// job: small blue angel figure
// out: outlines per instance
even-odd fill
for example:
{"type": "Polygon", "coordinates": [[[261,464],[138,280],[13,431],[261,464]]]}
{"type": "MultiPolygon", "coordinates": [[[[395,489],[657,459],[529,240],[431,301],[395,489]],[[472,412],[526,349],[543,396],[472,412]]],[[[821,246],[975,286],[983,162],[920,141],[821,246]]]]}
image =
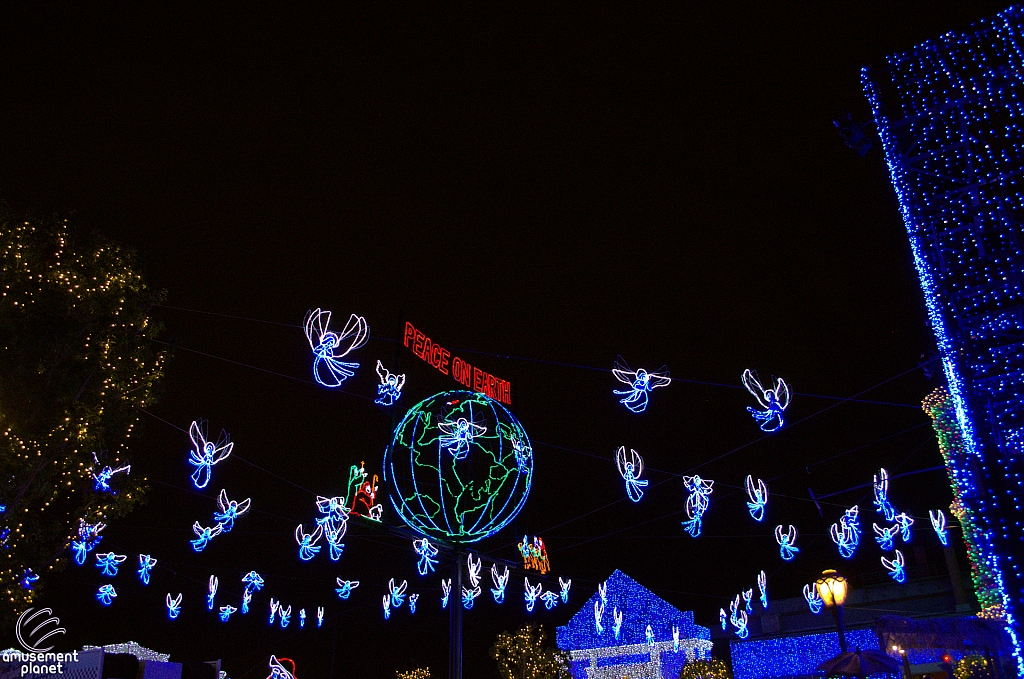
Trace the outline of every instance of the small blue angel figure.
{"type": "Polygon", "coordinates": [[[92,551],[98,545],[102,538],[99,534],[106,526],[102,523],[90,524],[86,523],[84,519],[80,519],[77,537],[71,541],[71,547],[75,563],[79,565],[84,565],[88,553],[92,551]]]}
{"type": "Polygon", "coordinates": [[[655,644],[655,638],[651,624],[648,624],[645,631],[646,640],[649,646],[653,647],[655,644]]]}
{"type": "Polygon", "coordinates": [[[381,360],[377,360],[376,367],[376,371],[379,377],[381,384],[377,386],[378,398],[374,400],[377,404],[385,406],[391,406],[400,398],[402,389],[405,383],[406,378],[405,374],[397,375],[392,373],[382,366],[381,360]]]}
{"type": "Polygon", "coordinates": [[[405,600],[406,592],[408,584],[404,579],[401,584],[396,586],[393,578],[389,580],[389,590],[392,608],[399,608],[405,600]]]}
{"type": "Polygon", "coordinates": [[[115,577],[118,573],[118,565],[127,559],[127,555],[118,555],[112,552],[108,552],[107,554],[96,554],[96,567],[102,569],[102,574],[108,577],[115,577]]]}
{"type": "Polygon", "coordinates": [[[317,628],[321,628],[324,618],[324,607],[319,606],[317,612],[317,628]]]}
{"type": "Polygon", "coordinates": [[[304,608],[299,610],[299,622],[300,628],[304,628],[306,617],[306,613],[304,608]]]}
{"type": "Polygon", "coordinates": [[[503,573],[499,574],[496,564],[492,564],[491,572],[492,580],[494,586],[491,590],[494,601],[499,604],[503,603],[505,594],[505,590],[510,576],[510,572],[507,566],[504,567],[503,573]]]}
{"type": "Polygon", "coordinates": [[[478,586],[476,586],[471,589],[463,586],[462,591],[462,602],[464,610],[470,610],[474,607],[475,600],[481,593],[482,589],[478,586]]]}
{"type": "Polygon", "coordinates": [[[211,527],[202,527],[197,520],[193,526],[193,532],[198,537],[190,542],[194,551],[199,552],[203,551],[213,538],[221,534],[223,528],[221,524],[216,524],[211,527]]]}
{"type": "Polygon", "coordinates": [[[904,567],[904,558],[902,554],[899,550],[895,550],[895,558],[891,560],[881,556],[881,563],[886,569],[891,577],[898,583],[904,583],[906,579],[906,573],[904,567]]]}
{"type": "Polygon", "coordinates": [[[814,614],[820,614],[823,606],[823,602],[815,586],[813,585],[805,585],[803,588],[803,595],[808,605],[810,611],[814,614]]]}
{"type": "Polygon", "coordinates": [[[331,312],[318,309],[307,312],[304,321],[304,327],[306,336],[314,355],[313,374],[317,382],[325,387],[334,388],[339,386],[353,374],[360,364],[345,362],[340,360],[352,351],[364,345],[369,338],[369,329],[364,317],[352,314],[340,334],[328,330],[331,318],[331,312]],[[347,347],[342,350],[342,345],[347,343],[347,347]]]}
{"type": "Polygon", "coordinates": [[[518,437],[513,436],[510,440],[515,454],[518,471],[525,474],[530,467],[532,459],[532,449],[528,444],[524,444],[518,437]]]}
{"type": "Polygon", "coordinates": [[[118,597],[115,589],[110,583],[100,586],[95,597],[104,605],[109,606],[114,598],[118,597]]]}
{"type": "Polygon", "coordinates": [[[221,525],[223,532],[231,532],[235,520],[248,513],[251,505],[251,499],[247,498],[240,502],[233,500],[229,500],[226,494],[226,489],[221,489],[217,502],[220,512],[215,512],[213,516],[215,522],[221,525]]]}
{"type": "Polygon", "coordinates": [[[31,568],[27,568],[23,572],[20,582],[20,586],[24,589],[29,591],[34,590],[33,584],[40,579],[40,576],[34,573],[31,568]]]}
{"type": "Polygon", "coordinates": [[[837,546],[842,557],[848,559],[853,557],[857,546],[853,541],[849,532],[842,527],[840,523],[833,523],[830,528],[830,537],[837,546]]]}
{"type": "Polygon", "coordinates": [[[759,522],[763,520],[765,508],[768,498],[768,490],[764,481],[758,478],[755,485],[752,475],[747,475],[745,482],[745,486],[749,501],[747,502],[748,510],[752,518],[759,522]]]}
{"type": "Polygon", "coordinates": [[[845,510],[844,515],[840,519],[841,526],[845,532],[847,532],[851,539],[854,547],[858,546],[861,533],[860,523],[858,518],[859,510],[858,504],[850,508],[845,510]]]}
{"type": "MultiPolygon", "coordinates": [[[[115,469],[105,465],[99,472],[93,471],[91,472],[94,482],[94,490],[98,492],[105,492],[115,495],[118,493],[110,487],[109,483],[113,475],[120,473],[130,474],[131,469],[131,465],[125,465],[115,469]]],[[[95,452],[91,453],[98,468],[100,464],[97,455],[95,452]]]]}
{"type": "Polygon", "coordinates": [[[542,593],[542,583],[539,583],[535,586],[531,586],[527,578],[524,578],[524,596],[526,603],[526,608],[528,612],[532,612],[534,609],[535,603],[542,593]]]}
{"type": "Polygon", "coordinates": [[[929,509],[929,518],[932,526],[941,544],[944,546],[948,546],[948,534],[946,526],[946,519],[943,511],[940,509],[934,512],[929,509]]]}
{"type": "Polygon", "coordinates": [[[622,624],[624,619],[624,612],[619,610],[617,607],[613,607],[613,633],[616,640],[619,640],[621,631],[622,624]]]}
{"type": "Polygon", "coordinates": [[[720,608],[720,622],[722,630],[725,631],[727,628],[727,622],[728,618],[724,608],[720,608]]]}
{"type": "Polygon", "coordinates": [[[779,430],[784,424],[783,412],[787,409],[790,403],[790,394],[787,384],[780,378],[776,378],[772,388],[766,390],[762,385],[755,371],[748,369],[742,374],[742,382],[744,386],[760,405],[761,409],[747,407],[748,411],[759,424],[761,430],[770,433],[779,430]]]}
{"type": "Polygon", "coordinates": [[[175,599],[171,597],[170,593],[167,593],[165,600],[169,619],[173,620],[177,618],[181,611],[182,593],[179,593],[175,599]]]}
{"type": "Polygon", "coordinates": [[[442,609],[447,608],[449,602],[451,590],[451,586],[452,582],[450,578],[441,580],[442,592],[442,609]]]}
{"type": "Polygon", "coordinates": [[[219,580],[215,575],[211,575],[208,582],[208,591],[207,600],[208,610],[213,610],[215,597],[219,587],[219,580]]]}
{"type": "Polygon", "coordinates": [[[269,625],[273,626],[278,612],[280,608],[280,602],[275,600],[271,596],[269,604],[270,611],[269,620],[269,625]]]}
{"type": "Polygon", "coordinates": [[[563,581],[562,577],[559,577],[560,594],[563,604],[567,604],[569,597],[569,593],[572,581],[570,579],[563,581]]]}
{"type": "Polygon", "coordinates": [[[421,576],[425,576],[429,572],[433,572],[438,561],[435,557],[438,553],[438,549],[431,544],[427,538],[421,538],[423,539],[413,540],[414,551],[420,556],[417,566],[418,571],[421,576]]]}
{"type": "Polygon", "coordinates": [[[482,558],[477,559],[475,563],[472,554],[467,554],[467,571],[470,582],[474,587],[480,584],[482,568],[482,558]]]}
{"type": "Polygon", "coordinates": [[[757,582],[759,590],[759,597],[763,608],[767,611],[768,605],[767,586],[765,570],[761,570],[757,577],[757,582]]]}
{"type": "Polygon", "coordinates": [[[261,575],[253,570],[241,578],[246,590],[251,591],[260,591],[264,586],[265,582],[261,575]]]}
{"type": "Polygon", "coordinates": [[[630,456],[626,454],[624,446],[620,446],[616,453],[616,463],[619,472],[626,484],[627,495],[631,501],[635,503],[640,501],[644,494],[642,489],[647,486],[649,482],[640,478],[643,471],[643,458],[634,450],[630,449],[630,456]]]}
{"type": "Polygon", "coordinates": [[[874,503],[877,511],[884,516],[886,521],[895,521],[896,511],[894,507],[888,499],[888,474],[886,469],[880,468],[879,473],[874,476],[873,485],[875,498],[874,503]]]}
{"type": "Polygon", "coordinates": [[[236,612],[238,609],[230,605],[226,605],[219,608],[219,617],[222,622],[227,622],[232,614],[236,612]]]}
{"type": "Polygon", "coordinates": [[[347,522],[350,510],[347,506],[346,498],[343,496],[335,496],[331,497],[317,496],[316,501],[317,511],[324,515],[315,521],[322,525],[328,522],[343,523],[347,522]]]}
{"type": "Polygon", "coordinates": [[[702,479],[698,474],[693,476],[683,476],[684,487],[689,493],[685,507],[689,520],[681,523],[690,536],[695,538],[699,536],[702,529],[702,517],[709,505],[709,496],[713,491],[714,481],[702,479]]]}
{"type": "Polygon", "coordinates": [[[560,599],[558,593],[549,590],[542,593],[541,597],[540,597],[547,610],[553,609],[558,603],[560,599]]]}
{"type": "Polygon", "coordinates": [[[744,608],[748,614],[753,614],[753,607],[752,603],[753,595],[753,590],[752,588],[742,592],[742,594],[745,604],[744,608]]]}
{"type": "Polygon", "coordinates": [[[729,619],[731,623],[736,629],[736,634],[738,638],[743,639],[749,637],[748,620],[747,612],[740,610],[729,619]]]}
{"type": "Polygon", "coordinates": [[[244,615],[248,613],[252,598],[253,594],[252,590],[248,589],[243,590],[243,594],[240,612],[244,615]]]}
{"type": "Polygon", "coordinates": [[[231,454],[234,445],[226,431],[222,429],[216,444],[208,439],[207,430],[208,422],[202,419],[191,422],[189,434],[194,447],[190,452],[188,461],[190,465],[196,468],[191,477],[195,487],[201,489],[206,487],[211,479],[212,467],[226,458],[231,454]]]}
{"type": "MultiPolygon", "coordinates": [[[[606,603],[603,601],[594,601],[594,610],[595,630],[598,635],[603,634],[604,628],[602,624],[603,614],[605,610],[606,603]]],[[[528,605],[528,610],[532,610],[528,605]]]]}
{"type": "Polygon", "coordinates": [[[410,615],[415,613],[419,595],[418,593],[411,593],[409,596],[409,605],[410,615]]]}
{"type": "Polygon", "coordinates": [[[279,624],[281,628],[287,628],[290,623],[292,612],[292,606],[290,605],[285,608],[285,607],[279,605],[279,624]]]}
{"type": "Polygon", "coordinates": [[[389,595],[385,594],[382,599],[382,602],[385,620],[389,620],[391,613],[391,606],[390,599],[389,595]]]}
{"type": "Polygon", "coordinates": [[[669,371],[665,365],[658,370],[649,372],[644,369],[633,371],[621,356],[616,357],[615,363],[612,372],[617,380],[629,386],[627,390],[613,390],[613,394],[624,396],[619,402],[632,412],[638,414],[645,411],[648,404],[649,394],[653,389],[666,386],[671,382],[669,371]]]}
{"type": "Polygon", "coordinates": [[[890,527],[881,527],[876,523],[872,525],[876,536],[876,541],[883,551],[891,551],[894,547],[894,539],[900,530],[898,525],[890,527]]]}
{"type": "Polygon", "coordinates": [[[474,438],[487,432],[487,428],[469,421],[461,417],[454,421],[448,421],[438,422],[438,427],[442,433],[439,439],[440,446],[447,449],[452,455],[455,460],[461,460],[467,456],[474,438]]]}
{"type": "Polygon", "coordinates": [[[915,520],[904,512],[900,513],[895,515],[893,519],[898,527],[900,532],[901,538],[904,543],[909,542],[911,538],[911,527],[915,520]]]}
{"type": "Polygon", "coordinates": [[[139,568],[137,572],[144,585],[148,585],[150,581],[150,573],[157,563],[157,560],[149,555],[141,554],[139,556],[139,568]]]}
{"type": "Polygon", "coordinates": [[[775,528],[775,536],[780,549],[780,554],[783,560],[789,561],[793,559],[796,553],[800,551],[795,545],[798,535],[797,529],[792,525],[789,526],[788,531],[784,532],[781,524],[775,528]]]}
{"type": "Polygon", "coordinates": [[[298,554],[300,559],[305,561],[309,561],[319,552],[321,548],[315,545],[323,535],[323,526],[318,525],[312,533],[306,534],[303,529],[303,525],[299,524],[295,531],[295,539],[299,546],[298,554]]]}
{"type": "Polygon", "coordinates": [[[680,647],[680,630],[677,625],[673,625],[672,629],[673,635],[673,646],[674,652],[678,652],[680,647]]]}
{"type": "Polygon", "coordinates": [[[359,587],[359,581],[342,580],[339,576],[336,580],[337,587],[336,592],[340,599],[347,599],[351,596],[352,590],[359,587]]]}

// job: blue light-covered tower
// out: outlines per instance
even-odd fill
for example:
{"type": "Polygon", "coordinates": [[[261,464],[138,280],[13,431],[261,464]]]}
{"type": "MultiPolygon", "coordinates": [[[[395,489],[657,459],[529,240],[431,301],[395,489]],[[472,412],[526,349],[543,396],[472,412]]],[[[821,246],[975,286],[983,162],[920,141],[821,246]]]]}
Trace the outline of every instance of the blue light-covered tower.
{"type": "Polygon", "coordinates": [[[935,334],[967,460],[957,471],[968,490],[963,503],[986,535],[984,561],[998,585],[1000,602],[983,609],[982,616],[1003,619],[1015,645],[1018,671],[1024,677],[1019,622],[1024,612],[1024,435],[1024,174],[1024,8],[1012,7],[962,33],[949,33],[906,52],[888,57],[883,67],[863,70],[863,84],[875,118],[923,290],[930,323],[935,334]]]}

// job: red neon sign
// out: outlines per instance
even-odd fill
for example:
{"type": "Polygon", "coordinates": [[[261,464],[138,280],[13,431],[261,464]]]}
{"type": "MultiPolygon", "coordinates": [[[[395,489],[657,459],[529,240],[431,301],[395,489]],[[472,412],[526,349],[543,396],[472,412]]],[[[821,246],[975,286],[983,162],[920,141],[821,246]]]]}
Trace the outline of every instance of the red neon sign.
{"type": "Polygon", "coordinates": [[[511,405],[510,383],[477,368],[458,357],[451,354],[448,350],[437,344],[410,323],[406,321],[404,335],[404,344],[417,356],[445,375],[451,375],[454,379],[473,391],[481,393],[507,405],[511,405]]]}

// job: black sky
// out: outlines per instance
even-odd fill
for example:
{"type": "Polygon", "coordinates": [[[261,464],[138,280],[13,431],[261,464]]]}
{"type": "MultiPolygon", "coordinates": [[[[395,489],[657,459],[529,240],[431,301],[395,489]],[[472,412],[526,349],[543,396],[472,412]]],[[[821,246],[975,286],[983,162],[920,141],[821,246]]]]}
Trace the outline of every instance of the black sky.
{"type": "MultiPolygon", "coordinates": [[[[866,120],[858,68],[1002,9],[998,2],[733,3],[481,9],[381,4],[360,11],[238,7],[121,8],[113,5],[7,3],[0,10],[0,196],[18,210],[66,215],[137,250],[151,285],[168,290],[168,306],[297,325],[310,307],[365,315],[375,338],[358,355],[364,367],[341,394],[308,384],[310,356],[301,329],[164,308],[154,310],[178,348],[154,414],[183,429],[197,416],[231,432],[238,458],[225,461],[202,497],[188,491],[187,436],[148,416],[132,470],[151,479],[150,504],[106,532],[111,550],[152,553],[161,563],[148,590],[124,574],[114,607],[97,606],[95,568],[73,568],[47,582],[48,601],[67,624],[69,645],[133,639],[179,658],[222,657],[231,678],[260,677],[269,653],[296,658],[299,677],[343,675],[385,678],[417,661],[445,674],[448,619],[438,611],[438,577],[419,580],[409,544],[353,526],[342,565],[298,562],[291,530],[314,517],[311,494],[338,492],[353,462],[378,470],[393,419],[371,403],[376,357],[409,374],[404,406],[454,385],[395,344],[407,319],[448,347],[477,351],[466,358],[513,383],[513,408],[534,442],[537,474],[530,500],[513,527],[479,547],[510,560],[524,531],[546,538],[555,574],[574,578],[576,606],[617,567],[709,625],[721,606],[765,568],[773,597],[792,596],[823,568],[839,566],[858,583],[884,576],[872,544],[842,565],[825,533],[844,505],[867,501],[862,491],[839,495],[820,518],[806,491],[826,493],[863,483],[883,464],[894,474],[941,464],[930,428],[920,408],[846,403],[698,469],[718,483],[700,540],[682,533],[682,481],[652,470],[647,498],[598,509],[625,495],[611,457],[620,444],[639,450],[651,468],[680,474],[759,438],[744,390],[678,381],[654,394],[648,412],[632,416],[614,400],[611,373],[501,357],[507,355],[609,369],[617,353],[638,367],[669,366],[673,377],[736,386],[745,367],[785,377],[797,393],[849,396],[914,368],[934,347],[886,167],[877,147],[863,159],[843,146],[831,122],[843,108],[866,120]],[[268,630],[265,601],[224,626],[198,607],[207,576],[218,572],[226,601],[251,567],[265,574],[269,594],[308,608],[329,605],[325,629],[268,630]],[[191,521],[210,515],[218,482],[260,509],[200,556],[187,546],[191,521]],[[417,616],[381,620],[380,596],[389,577],[407,578],[424,595],[417,616]],[[738,488],[747,474],[772,480],[773,500],[764,526],[749,520],[738,488]],[[802,553],[785,565],[769,532],[777,522],[800,527],[802,553]],[[167,591],[186,593],[183,618],[167,623],[162,598],[167,591]],[[363,582],[348,603],[332,598],[336,574],[363,582]],[[279,376],[194,353],[189,349],[263,368],[279,376]],[[861,450],[815,466],[810,464],[866,444],[861,450]]],[[[503,608],[484,601],[468,617],[466,674],[485,676],[493,670],[485,653],[496,632],[535,618],[554,632],[577,608],[525,614],[520,585],[503,608]]],[[[926,512],[951,500],[943,474],[932,472],[893,483],[893,502],[919,518],[920,540],[929,541],[926,512]]],[[[913,406],[934,386],[918,369],[863,396],[913,406]]],[[[794,423],[837,401],[797,395],[788,414],[794,423]]]]}

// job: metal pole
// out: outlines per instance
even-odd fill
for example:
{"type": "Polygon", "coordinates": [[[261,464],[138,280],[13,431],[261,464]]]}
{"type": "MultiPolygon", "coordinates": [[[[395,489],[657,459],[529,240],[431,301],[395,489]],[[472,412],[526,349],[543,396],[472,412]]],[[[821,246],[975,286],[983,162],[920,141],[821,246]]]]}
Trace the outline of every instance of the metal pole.
{"type": "Polygon", "coordinates": [[[841,651],[843,653],[847,653],[848,649],[845,638],[845,633],[843,621],[843,606],[840,605],[833,607],[833,612],[836,618],[838,630],[838,634],[841,651]]]}
{"type": "Polygon", "coordinates": [[[452,584],[449,602],[450,615],[449,679],[462,679],[463,614],[463,610],[461,598],[462,588],[462,561],[465,555],[460,551],[455,552],[451,578],[452,584]]]}

